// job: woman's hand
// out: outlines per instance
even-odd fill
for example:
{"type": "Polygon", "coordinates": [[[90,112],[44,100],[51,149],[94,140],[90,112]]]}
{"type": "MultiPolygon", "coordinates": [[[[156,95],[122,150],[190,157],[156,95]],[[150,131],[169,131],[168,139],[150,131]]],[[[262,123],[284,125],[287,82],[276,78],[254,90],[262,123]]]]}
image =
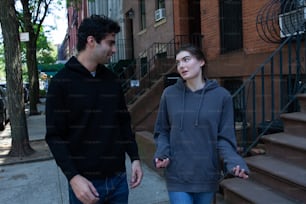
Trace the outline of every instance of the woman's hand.
{"type": "Polygon", "coordinates": [[[239,177],[245,179],[247,179],[249,177],[247,172],[243,169],[242,170],[238,164],[237,166],[232,169],[233,173],[234,176],[239,177]]]}

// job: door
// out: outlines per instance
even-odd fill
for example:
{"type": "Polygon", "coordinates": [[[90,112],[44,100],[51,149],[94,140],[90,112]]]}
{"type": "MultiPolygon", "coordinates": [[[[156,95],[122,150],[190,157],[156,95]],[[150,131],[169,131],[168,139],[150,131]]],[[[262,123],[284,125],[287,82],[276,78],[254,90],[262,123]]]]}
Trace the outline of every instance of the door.
{"type": "Polygon", "coordinates": [[[189,0],[188,6],[189,5],[188,11],[189,15],[189,34],[190,34],[189,38],[189,42],[200,47],[202,47],[201,22],[200,4],[200,0],[189,0]]]}

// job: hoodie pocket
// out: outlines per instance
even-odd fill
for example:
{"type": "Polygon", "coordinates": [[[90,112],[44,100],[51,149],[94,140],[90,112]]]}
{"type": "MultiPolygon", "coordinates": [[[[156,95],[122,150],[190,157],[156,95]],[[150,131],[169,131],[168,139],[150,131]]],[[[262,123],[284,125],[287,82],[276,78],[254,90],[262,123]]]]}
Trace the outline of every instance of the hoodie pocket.
{"type": "Polygon", "coordinates": [[[188,158],[180,156],[174,156],[171,163],[167,169],[167,178],[171,180],[175,180],[180,183],[195,183],[214,182],[218,180],[220,176],[218,165],[218,161],[214,161],[216,157],[211,155],[207,155],[195,156],[188,158]]]}

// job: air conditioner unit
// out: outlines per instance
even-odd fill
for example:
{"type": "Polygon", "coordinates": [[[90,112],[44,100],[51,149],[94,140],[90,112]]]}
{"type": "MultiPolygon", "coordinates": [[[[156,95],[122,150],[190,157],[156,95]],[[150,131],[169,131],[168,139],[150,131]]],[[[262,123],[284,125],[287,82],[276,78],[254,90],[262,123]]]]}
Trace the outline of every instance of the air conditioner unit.
{"type": "Polygon", "coordinates": [[[281,38],[290,37],[288,36],[294,35],[301,34],[305,32],[306,14],[306,8],[303,7],[292,11],[280,14],[279,17],[280,34],[281,38]]]}
{"type": "Polygon", "coordinates": [[[165,8],[161,8],[156,10],[155,11],[155,20],[156,22],[162,20],[160,19],[164,19],[166,17],[165,8]]]}

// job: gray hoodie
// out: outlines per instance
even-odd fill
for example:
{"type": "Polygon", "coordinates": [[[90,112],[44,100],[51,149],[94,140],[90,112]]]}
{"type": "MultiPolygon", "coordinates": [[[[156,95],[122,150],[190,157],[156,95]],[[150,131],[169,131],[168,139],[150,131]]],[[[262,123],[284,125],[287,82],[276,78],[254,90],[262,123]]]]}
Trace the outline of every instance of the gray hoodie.
{"type": "Polygon", "coordinates": [[[242,157],[236,153],[236,141],[234,123],[232,98],[229,92],[218,85],[217,81],[213,80],[206,80],[206,84],[203,89],[193,92],[187,87],[182,79],[179,79],[176,84],[170,86],[165,89],[162,95],[156,123],[154,137],[157,149],[154,158],[170,158],[170,165],[165,169],[165,174],[168,191],[197,192],[214,192],[218,190],[218,186],[221,175],[221,159],[223,160],[225,171],[230,172],[237,165],[249,172],[248,168],[242,157]]]}

